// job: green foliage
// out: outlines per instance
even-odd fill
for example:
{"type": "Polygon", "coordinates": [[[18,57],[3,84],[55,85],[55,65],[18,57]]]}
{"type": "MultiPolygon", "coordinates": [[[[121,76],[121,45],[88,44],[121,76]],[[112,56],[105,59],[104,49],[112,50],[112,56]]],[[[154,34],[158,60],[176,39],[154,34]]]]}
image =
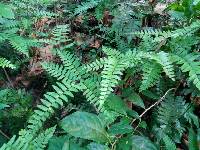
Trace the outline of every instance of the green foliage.
{"type": "Polygon", "coordinates": [[[188,138],[189,144],[189,150],[198,150],[199,148],[197,137],[197,136],[192,128],[190,128],[189,131],[189,138],[188,136],[189,140],[188,138]]]}
{"type": "Polygon", "coordinates": [[[142,91],[148,89],[150,87],[154,86],[156,84],[156,80],[157,82],[160,76],[161,70],[161,69],[160,65],[155,62],[146,62],[143,67],[143,79],[140,87],[140,91],[142,91]]]}
{"type": "Polygon", "coordinates": [[[5,59],[6,58],[1,58],[0,56],[0,67],[4,68],[7,67],[14,69],[15,67],[13,64],[12,65],[10,61],[5,59]]]}
{"type": "MultiPolygon", "coordinates": [[[[161,149],[172,150],[184,148],[194,150],[198,149],[199,135],[199,107],[200,73],[199,36],[200,22],[198,18],[200,1],[181,0],[169,4],[165,11],[157,14],[156,9],[159,3],[150,1],[140,2],[105,0],[71,0],[67,1],[49,0],[12,0],[0,2],[0,71],[2,75],[0,79],[0,138],[1,150],[45,150],[60,150],[64,149],[75,150],[156,150],[161,149]]],[[[162,8],[166,6],[162,3],[162,8]]]]}
{"type": "Polygon", "coordinates": [[[163,140],[165,144],[166,150],[176,150],[176,146],[172,140],[167,136],[167,135],[163,137],[163,140]]]}
{"type": "Polygon", "coordinates": [[[85,12],[89,9],[96,7],[102,0],[89,0],[91,1],[87,0],[86,2],[82,2],[75,10],[74,13],[75,15],[84,13],[85,12]]]}
{"type": "Polygon", "coordinates": [[[157,150],[156,146],[147,138],[142,136],[136,136],[136,135],[132,137],[133,149],[140,150],[144,149],[147,150],[157,150]]]}
{"type": "Polygon", "coordinates": [[[61,127],[68,133],[76,137],[85,138],[83,139],[93,140],[99,142],[105,142],[109,140],[108,134],[106,133],[104,125],[98,116],[84,112],[76,112],[68,116],[61,121],[61,127]],[[84,127],[83,125],[84,123],[84,127]]]}
{"type": "Polygon", "coordinates": [[[8,18],[9,19],[13,19],[14,17],[14,12],[13,12],[11,7],[2,3],[0,3],[0,17],[8,18]]]}

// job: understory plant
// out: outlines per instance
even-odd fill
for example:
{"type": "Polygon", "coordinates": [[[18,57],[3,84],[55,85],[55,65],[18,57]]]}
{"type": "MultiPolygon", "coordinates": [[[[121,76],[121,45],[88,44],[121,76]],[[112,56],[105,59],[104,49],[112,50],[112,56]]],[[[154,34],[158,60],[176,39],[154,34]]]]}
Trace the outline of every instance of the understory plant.
{"type": "Polygon", "coordinates": [[[29,96],[34,92],[27,88],[23,90],[14,84],[9,87],[4,86],[0,92],[0,110],[3,114],[0,118],[1,127],[0,134],[7,138],[2,144],[1,150],[69,150],[156,150],[172,150],[181,149],[198,150],[200,145],[199,110],[200,72],[199,35],[200,23],[199,19],[200,1],[184,0],[172,2],[160,2],[148,1],[141,2],[133,1],[93,0],[73,1],[43,0],[28,1],[12,0],[8,2],[0,2],[0,44],[13,50],[19,58],[26,60],[19,63],[14,59],[9,60],[9,55],[5,54],[0,58],[0,66],[5,74],[4,78],[11,82],[12,70],[16,72],[23,71],[28,61],[32,62],[31,70],[36,66],[39,71],[35,76],[41,76],[45,82],[43,88],[46,93],[41,92],[40,99],[29,96]],[[7,127],[12,118],[18,122],[26,122],[17,126],[7,127]],[[160,5],[165,8],[163,12],[157,13],[154,9],[160,5]],[[17,135],[14,129],[20,130],[17,135]],[[8,27],[11,21],[14,25],[8,27]]]}

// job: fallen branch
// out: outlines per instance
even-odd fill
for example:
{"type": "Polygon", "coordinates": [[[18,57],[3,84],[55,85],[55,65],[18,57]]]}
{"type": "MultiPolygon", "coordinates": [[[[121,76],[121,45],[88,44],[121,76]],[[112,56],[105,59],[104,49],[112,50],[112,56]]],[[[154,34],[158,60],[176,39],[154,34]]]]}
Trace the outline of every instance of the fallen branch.
{"type": "MultiPolygon", "coordinates": [[[[159,100],[146,109],[144,111],[139,117],[140,119],[151,109],[156,106],[161,102],[163,101],[166,96],[170,91],[175,90],[175,88],[172,88],[168,90],[159,100]]],[[[138,119],[133,119],[131,123],[131,126],[136,120],[138,119]]]]}

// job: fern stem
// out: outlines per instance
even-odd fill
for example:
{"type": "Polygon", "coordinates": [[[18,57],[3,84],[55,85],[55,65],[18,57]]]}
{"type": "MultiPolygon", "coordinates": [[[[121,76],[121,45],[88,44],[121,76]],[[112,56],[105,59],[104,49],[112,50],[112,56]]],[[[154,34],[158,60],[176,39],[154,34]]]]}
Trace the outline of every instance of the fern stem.
{"type": "MultiPolygon", "coordinates": [[[[163,101],[169,92],[176,89],[177,88],[172,88],[167,91],[166,92],[159,100],[146,109],[144,111],[139,117],[140,119],[150,110],[154,107],[158,105],[159,103],[163,101]]],[[[135,119],[133,119],[131,123],[131,125],[137,120],[135,119]]]]}

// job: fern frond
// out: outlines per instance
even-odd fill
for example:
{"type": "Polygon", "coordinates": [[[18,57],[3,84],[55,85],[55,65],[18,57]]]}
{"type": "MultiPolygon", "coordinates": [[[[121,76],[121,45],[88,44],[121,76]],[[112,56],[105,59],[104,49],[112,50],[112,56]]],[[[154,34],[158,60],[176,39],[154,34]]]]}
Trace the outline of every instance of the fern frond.
{"type": "Polygon", "coordinates": [[[126,60],[122,59],[120,60],[114,57],[108,57],[108,61],[105,62],[104,68],[102,72],[102,78],[100,90],[101,91],[100,96],[100,102],[99,100],[100,105],[98,109],[101,110],[103,107],[103,105],[106,100],[111,92],[113,92],[113,89],[111,89],[117,85],[119,80],[120,80],[120,77],[128,64],[127,64],[126,60]]]}
{"type": "Polygon", "coordinates": [[[143,91],[155,85],[159,78],[161,73],[161,69],[162,69],[160,65],[155,62],[146,62],[142,68],[143,68],[143,75],[142,82],[140,87],[140,91],[143,91]]]}
{"type": "Polygon", "coordinates": [[[61,80],[65,78],[66,77],[67,77],[72,80],[76,79],[76,75],[75,77],[74,75],[69,73],[67,68],[66,68],[62,65],[57,64],[50,62],[44,62],[40,64],[42,65],[42,66],[53,78],[54,76],[57,80],[61,80]]]}
{"type": "Polygon", "coordinates": [[[59,15],[57,15],[57,14],[52,12],[44,11],[38,10],[40,11],[35,12],[35,16],[38,18],[47,17],[47,18],[51,18],[59,15]]]}
{"type": "Polygon", "coordinates": [[[7,67],[13,69],[16,67],[8,60],[4,58],[1,58],[0,56],[0,67],[4,68],[7,67]]]}
{"type": "Polygon", "coordinates": [[[79,59],[74,55],[69,52],[67,52],[61,51],[63,52],[58,51],[58,54],[62,61],[64,65],[64,67],[72,72],[77,76],[77,79],[80,79],[82,75],[86,74],[85,73],[85,70],[82,66],[81,68],[81,63],[79,59]]]}
{"type": "Polygon", "coordinates": [[[52,44],[57,44],[65,42],[71,42],[71,39],[68,38],[68,35],[70,31],[69,25],[68,24],[66,25],[58,25],[53,29],[52,33],[53,37],[52,39],[55,43],[52,44]]]}
{"type": "Polygon", "coordinates": [[[5,5],[5,4],[1,2],[0,5],[0,18],[3,17],[3,18],[14,19],[15,16],[13,10],[12,12],[12,8],[8,5],[5,5]]]}
{"type": "Polygon", "coordinates": [[[157,111],[158,114],[157,119],[160,124],[166,124],[164,125],[170,124],[174,122],[182,116],[183,116],[183,114],[186,110],[186,106],[185,102],[182,97],[178,97],[174,98],[170,96],[166,100],[162,102],[157,111]]]}
{"type": "Polygon", "coordinates": [[[75,9],[74,13],[75,15],[84,13],[88,10],[93,8],[97,6],[102,0],[88,0],[87,2],[83,2],[75,9]]]}
{"type": "MultiPolygon", "coordinates": [[[[155,121],[156,125],[153,130],[154,130],[154,132],[158,141],[162,140],[164,136],[165,135],[169,136],[172,140],[177,142],[181,140],[182,135],[185,130],[184,126],[182,126],[181,121],[183,118],[184,113],[187,111],[188,105],[188,103],[187,105],[182,97],[174,97],[171,95],[169,95],[161,104],[156,111],[155,121]]],[[[165,140],[167,140],[166,138],[165,140]]]]}
{"type": "Polygon", "coordinates": [[[119,59],[125,56],[124,55],[124,54],[119,51],[118,50],[106,47],[103,47],[102,50],[107,56],[116,57],[114,58],[119,58],[119,59]]]}
{"type": "Polygon", "coordinates": [[[171,54],[172,56],[172,61],[179,65],[181,65],[180,70],[181,68],[182,72],[189,72],[189,80],[192,81],[195,86],[199,89],[200,89],[200,77],[199,79],[200,71],[200,63],[197,61],[196,61],[199,56],[195,53],[188,53],[185,51],[180,51],[175,54],[171,54]]]}
{"type": "Polygon", "coordinates": [[[97,106],[99,106],[99,102],[100,90],[99,91],[101,79],[99,76],[93,75],[93,76],[89,78],[84,81],[84,84],[86,88],[84,91],[83,95],[85,95],[88,101],[95,106],[99,107],[97,106]]]}
{"type": "Polygon", "coordinates": [[[155,58],[155,59],[162,67],[167,76],[173,80],[174,81],[175,81],[175,77],[174,79],[175,75],[174,70],[171,60],[170,62],[170,56],[169,54],[162,51],[163,52],[159,52],[155,58]]]}
{"type": "Polygon", "coordinates": [[[11,44],[13,47],[15,49],[20,53],[25,54],[23,55],[29,56],[29,51],[28,46],[26,42],[26,39],[23,38],[19,36],[16,36],[9,38],[10,45],[11,44]]]}
{"type": "Polygon", "coordinates": [[[30,144],[29,149],[38,150],[44,150],[46,146],[48,143],[48,142],[53,135],[55,131],[56,127],[51,127],[53,128],[50,128],[46,130],[45,131],[45,132],[39,134],[37,138],[36,137],[32,143],[31,141],[31,146],[30,144]]]}
{"type": "Polygon", "coordinates": [[[104,65],[106,61],[106,58],[101,58],[98,60],[97,58],[94,62],[86,64],[83,66],[86,70],[88,72],[93,71],[97,71],[102,68],[103,68],[104,65]]]}
{"type": "Polygon", "coordinates": [[[162,31],[158,29],[151,29],[140,31],[133,33],[132,34],[137,36],[141,38],[145,38],[150,36],[154,36],[154,37],[153,41],[156,42],[160,42],[166,39],[171,38],[176,38],[182,36],[189,36],[195,32],[200,28],[200,21],[198,20],[194,22],[189,26],[183,28],[177,29],[173,31],[162,31]]]}
{"type": "Polygon", "coordinates": [[[8,141],[9,142],[2,145],[4,146],[0,147],[0,150],[11,150],[10,146],[11,147],[12,146],[16,139],[16,136],[15,135],[8,141]]]}
{"type": "Polygon", "coordinates": [[[163,140],[165,144],[165,149],[168,150],[176,150],[176,145],[175,144],[169,136],[165,135],[164,134],[163,140]]]}
{"type": "Polygon", "coordinates": [[[0,23],[3,25],[0,25],[0,28],[4,29],[8,29],[15,28],[19,25],[19,21],[15,20],[5,19],[0,18],[0,23]]]}

